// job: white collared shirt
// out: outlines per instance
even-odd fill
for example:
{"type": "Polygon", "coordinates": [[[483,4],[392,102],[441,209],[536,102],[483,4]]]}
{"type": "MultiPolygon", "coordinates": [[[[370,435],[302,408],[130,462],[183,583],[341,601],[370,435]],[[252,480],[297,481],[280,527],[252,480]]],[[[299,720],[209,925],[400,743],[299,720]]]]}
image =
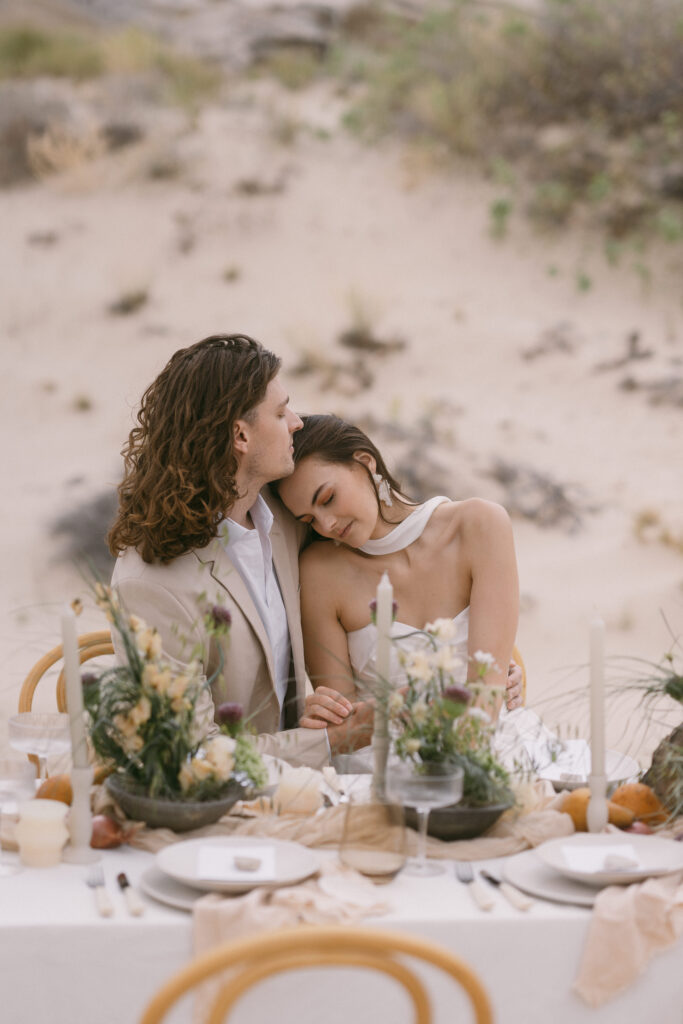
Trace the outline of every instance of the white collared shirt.
{"type": "Polygon", "coordinates": [[[229,519],[225,519],[218,532],[232,563],[245,584],[260,616],[270,641],[275,677],[275,687],[281,711],[281,729],[284,723],[283,707],[289,679],[291,646],[285,607],[273,564],[270,533],[275,517],[260,494],[249,512],[255,529],[248,529],[229,519]]]}

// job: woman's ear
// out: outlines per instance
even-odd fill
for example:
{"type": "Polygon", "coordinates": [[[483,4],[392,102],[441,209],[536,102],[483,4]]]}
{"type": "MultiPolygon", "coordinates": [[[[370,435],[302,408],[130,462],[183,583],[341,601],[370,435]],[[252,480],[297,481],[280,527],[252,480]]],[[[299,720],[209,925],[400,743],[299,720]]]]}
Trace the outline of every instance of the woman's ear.
{"type": "Polygon", "coordinates": [[[367,451],[360,450],[353,453],[353,459],[365,466],[373,475],[376,471],[376,459],[367,451]]]}

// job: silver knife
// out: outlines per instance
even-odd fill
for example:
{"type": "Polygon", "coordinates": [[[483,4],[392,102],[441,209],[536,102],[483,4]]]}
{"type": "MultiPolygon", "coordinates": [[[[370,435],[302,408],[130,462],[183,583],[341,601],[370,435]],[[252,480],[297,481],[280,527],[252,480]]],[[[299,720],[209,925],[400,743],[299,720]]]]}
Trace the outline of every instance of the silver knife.
{"type": "Polygon", "coordinates": [[[485,869],[480,869],[480,876],[498,888],[501,893],[513,907],[521,911],[528,911],[533,904],[533,900],[528,897],[522,892],[509,883],[504,881],[485,869]]]}

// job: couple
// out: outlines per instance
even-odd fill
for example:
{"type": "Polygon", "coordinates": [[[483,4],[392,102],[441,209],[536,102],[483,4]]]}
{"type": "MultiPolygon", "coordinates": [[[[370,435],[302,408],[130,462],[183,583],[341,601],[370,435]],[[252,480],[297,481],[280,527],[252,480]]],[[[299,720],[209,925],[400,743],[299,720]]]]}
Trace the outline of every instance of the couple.
{"type": "Polygon", "coordinates": [[[355,680],[371,674],[375,646],[369,606],[383,571],[389,572],[399,610],[398,634],[438,618],[453,618],[462,651],[485,650],[497,660],[484,681],[504,686],[508,709],[521,703],[521,671],[506,671],[517,628],[518,586],[511,527],[503,508],[475,499],[456,503],[440,496],[418,506],[403,495],[375,446],[361,431],[332,416],[298,417],[279,378],[280,359],[246,335],[215,335],[177,352],[143,396],[137,422],[123,451],[125,467],[118,513],[108,539],[117,560],[112,581],[126,608],[158,629],[167,661],[180,668],[199,652],[207,679],[220,670],[224,682],[206,690],[199,712],[203,729],[211,728],[215,704],[238,701],[257,730],[259,750],[298,764],[322,767],[333,756],[368,745],[372,732],[372,707],[357,697],[355,680]],[[204,613],[215,604],[230,611],[231,625],[228,637],[218,638],[206,629],[204,613]],[[298,555],[311,530],[318,539],[298,555]]]}

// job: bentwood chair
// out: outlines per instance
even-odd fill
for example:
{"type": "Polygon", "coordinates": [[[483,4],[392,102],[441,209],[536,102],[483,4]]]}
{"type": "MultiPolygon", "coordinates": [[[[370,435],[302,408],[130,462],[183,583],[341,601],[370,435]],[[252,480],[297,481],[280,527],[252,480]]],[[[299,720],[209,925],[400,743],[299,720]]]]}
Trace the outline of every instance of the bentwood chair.
{"type": "Polygon", "coordinates": [[[197,957],[165,983],[144,1010],[139,1024],[159,1024],[176,1002],[194,988],[214,976],[230,971],[209,1003],[202,1024],[221,1024],[244,993],[267,977],[289,971],[317,967],[356,967],[377,970],[393,978],[403,986],[413,1005],[415,1024],[430,1024],[433,1018],[430,1000],[424,985],[402,957],[407,956],[440,968],[464,989],[472,1008],[476,1024],[492,1024],[493,1018],[489,998],[480,980],[468,965],[447,950],[427,940],[400,932],[353,926],[305,926],[265,933],[218,946],[197,957]]]}
{"type": "MultiPolygon", "coordinates": [[[[63,646],[59,644],[46,654],[34,665],[23,682],[19,695],[18,712],[31,711],[35,691],[41,679],[49,669],[63,658],[63,646]]],[[[79,659],[81,664],[93,658],[114,654],[110,630],[102,630],[82,634],[78,637],[79,659]]],[[[56,693],[57,711],[66,712],[66,688],[64,667],[57,678],[56,693]]],[[[37,766],[37,758],[33,755],[28,755],[30,760],[37,766]]],[[[101,768],[96,772],[96,777],[101,777],[105,769],[101,768]]]]}
{"type": "MultiPolygon", "coordinates": [[[[61,643],[44,655],[31,669],[23,683],[20,691],[18,709],[20,713],[32,710],[33,696],[40,680],[51,667],[63,658],[63,649],[61,643]]],[[[79,659],[81,664],[88,660],[99,656],[112,655],[114,652],[110,630],[103,630],[82,634],[78,637],[79,659]]],[[[62,668],[57,681],[56,698],[58,711],[66,712],[66,689],[64,669],[62,668]]]]}

